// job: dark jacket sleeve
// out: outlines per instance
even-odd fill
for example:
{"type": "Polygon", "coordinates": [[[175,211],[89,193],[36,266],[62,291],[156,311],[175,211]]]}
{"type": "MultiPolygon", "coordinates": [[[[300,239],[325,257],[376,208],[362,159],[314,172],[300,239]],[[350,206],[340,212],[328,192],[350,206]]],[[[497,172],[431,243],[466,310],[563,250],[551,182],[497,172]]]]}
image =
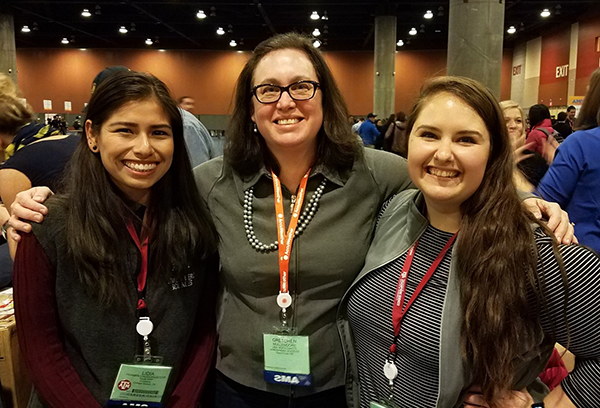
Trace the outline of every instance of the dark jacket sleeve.
{"type": "Polygon", "coordinates": [[[101,408],[99,404],[79,378],[63,346],[59,319],[57,311],[55,291],[55,273],[36,237],[32,234],[25,234],[18,246],[14,266],[14,285],[15,307],[20,348],[26,366],[30,374],[35,387],[48,408],[101,408]]]}

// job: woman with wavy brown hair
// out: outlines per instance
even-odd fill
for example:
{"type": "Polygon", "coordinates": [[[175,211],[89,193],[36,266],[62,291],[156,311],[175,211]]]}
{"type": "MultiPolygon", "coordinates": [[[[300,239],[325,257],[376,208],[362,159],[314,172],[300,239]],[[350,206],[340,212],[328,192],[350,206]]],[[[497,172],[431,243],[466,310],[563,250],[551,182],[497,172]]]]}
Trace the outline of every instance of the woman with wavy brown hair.
{"type": "Polygon", "coordinates": [[[547,407],[594,406],[600,397],[600,337],[600,323],[597,319],[600,261],[596,255],[583,247],[558,245],[544,223],[537,221],[523,207],[513,183],[513,151],[500,108],[492,94],[476,81],[457,77],[439,77],[426,83],[408,121],[408,171],[413,182],[420,190],[400,193],[384,205],[364,267],[342,301],[338,321],[352,374],[350,401],[352,407],[496,407],[528,407],[545,401],[547,407]],[[549,358],[555,341],[568,345],[578,358],[576,370],[550,393],[537,379],[549,358]]]}

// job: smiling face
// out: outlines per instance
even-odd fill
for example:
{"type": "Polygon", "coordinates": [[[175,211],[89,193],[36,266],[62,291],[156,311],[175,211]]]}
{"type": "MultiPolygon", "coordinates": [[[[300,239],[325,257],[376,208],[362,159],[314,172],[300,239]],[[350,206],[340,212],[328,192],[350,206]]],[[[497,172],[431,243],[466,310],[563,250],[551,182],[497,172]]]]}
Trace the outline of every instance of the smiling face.
{"type": "Polygon", "coordinates": [[[503,111],[506,122],[507,129],[512,143],[516,143],[524,134],[524,127],[523,120],[520,109],[516,108],[510,108],[503,111]]]}
{"type": "MultiPolygon", "coordinates": [[[[315,95],[312,99],[301,101],[294,101],[287,92],[283,92],[278,102],[267,104],[262,104],[252,97],[252,120],[256,124],[268,147],[275,154],[285,151],[310,152],[315,155],[317,147],[317,136],[323,122],[322,93],[318,88],[315,95]]],[[[317,74],[309,58],[304,52],[294,49],[283,49],[270,52],[261,59],[254,72],[252,86],[264,84],[272,84],[280,86],[286,86],[301,80],[309,80],[318,82],[317,74]]]]}
{"type": "Polygon", "coordinates": [[[425,101],[409,136],[408,153],[408,170],[413,183],[422,191],[428,208],[434,206],[439,213],[459,213],[461,204],[477,190],[483,180],[490,151],[490,135],[481,117],[461,99],[447,92],[441,92],[430,97],[425,101]]]}
{"type": "Polygon", "coordinates": [[[98,134],[94,130],[89,119],[85,124],[88,144],[92,152],[100,154],[102,163],[114,183],[130,200],[142,204],[147,204],[151,187],[166,174],[172,162],[174,148],[173,135],[169,118],[155,98],[139,101],[132,101],[124,104],[103,123],[98,134]]]}

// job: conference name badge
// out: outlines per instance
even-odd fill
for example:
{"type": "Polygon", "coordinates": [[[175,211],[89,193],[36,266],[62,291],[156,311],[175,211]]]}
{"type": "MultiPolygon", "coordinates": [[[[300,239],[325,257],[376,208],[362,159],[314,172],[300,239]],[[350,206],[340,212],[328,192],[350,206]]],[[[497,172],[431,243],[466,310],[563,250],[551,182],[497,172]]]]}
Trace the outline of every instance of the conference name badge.
{"type": "Polygon", "coordinates": [[[290,385],[304,386],[308,386],[312,385],[312,378],[310,374],[309,336],[299,336],[271,334],[263,333],[264,357],[264,377],[266,382],[290,385]]]}
{"type": "Polygon", "coordinates": [[[163,397],[172,368],[167,366],[145,365],[121,364],[120,368],[113,387],[110,399],[120,401],[138,401],[160,403],[163,397]]]}

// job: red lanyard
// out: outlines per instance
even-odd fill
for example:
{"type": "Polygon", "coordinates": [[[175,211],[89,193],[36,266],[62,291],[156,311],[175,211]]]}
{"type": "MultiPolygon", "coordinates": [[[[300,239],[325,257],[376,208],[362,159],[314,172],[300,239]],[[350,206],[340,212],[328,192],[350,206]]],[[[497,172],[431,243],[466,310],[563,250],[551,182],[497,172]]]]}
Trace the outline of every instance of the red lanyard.
{"type": "Polygon", "coordinates": [[[433,263],[429,268],[427,272],[418,285],[410,299],[404,308],[403,307],[406,289],[406,281],[411,267],[418,241],[412,246],[409,250],[400,275],[394,300],[393,311],[392,315],[395,335],[393,343],[390,348],[391,353],[396,353],[396,341],[399,335],[402,321],[407,312],[421,292],[432,276],[447,252],[458,234],[454,234],[449,240],[438,255],[433,263]]]}
{"type": "Polygon", "coordinates": [[[137,307],[138,310],[146,309],[146,304],[144,300],[143,295],[145,288],[147,279],[148,267],[148,235],[141,244],[138,235],[132,222],[129,220],[127,223],[127,228],[130,235],[133,240],[141,254],[141,262],[140,271],[137,277],[138,302],[137,307]]]}
{"type": "Polygon", "coordinates": [[[292,299],[289,293],[289,263],[292,244],[306,190],[310,169],[309,169],[301,181],[291,218],[287,234],[285,231],[285,221],[283,208],[281,182],[277,176],[272,171],[272,176],[275,195],[275,206],[277,223],[280,283],[280,293],[277,299],[278,304],[283,310],[291,305],[292,299]]]}

